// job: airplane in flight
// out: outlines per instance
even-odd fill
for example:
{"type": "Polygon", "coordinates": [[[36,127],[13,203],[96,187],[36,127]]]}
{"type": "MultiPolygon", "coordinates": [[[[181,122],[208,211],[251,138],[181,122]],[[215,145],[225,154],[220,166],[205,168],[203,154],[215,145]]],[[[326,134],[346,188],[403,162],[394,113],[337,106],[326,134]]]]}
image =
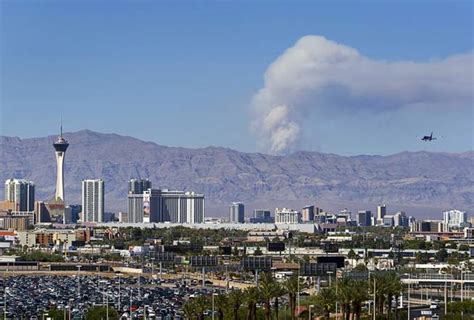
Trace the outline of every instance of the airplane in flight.
{"type": "Polygon", "coordinates": [[[424,136],[423,137],[421,140],[427,142],[425,141],[430,141],[438,139],[435,137],[433,137],[433,132],[431,132],[431,135],[427,136],[426,135],[424,136]]]}

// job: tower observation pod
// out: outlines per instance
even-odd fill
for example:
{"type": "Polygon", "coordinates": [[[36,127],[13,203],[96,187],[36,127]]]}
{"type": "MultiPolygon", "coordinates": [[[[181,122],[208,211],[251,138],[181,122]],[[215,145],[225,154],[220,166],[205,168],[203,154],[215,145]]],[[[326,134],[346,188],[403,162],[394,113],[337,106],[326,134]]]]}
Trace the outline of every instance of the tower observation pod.
{"type": "Polygon", "coordinates": [[[53,144],[55,151],[57,164],[56,187],[56,191],[54,200],[65,202],[64,191],[64,161],[65,153],[69,145],[69,143],[63,138],[62,129],[62,123],[60,129],[60,135],[57,140],[53,144]]]}

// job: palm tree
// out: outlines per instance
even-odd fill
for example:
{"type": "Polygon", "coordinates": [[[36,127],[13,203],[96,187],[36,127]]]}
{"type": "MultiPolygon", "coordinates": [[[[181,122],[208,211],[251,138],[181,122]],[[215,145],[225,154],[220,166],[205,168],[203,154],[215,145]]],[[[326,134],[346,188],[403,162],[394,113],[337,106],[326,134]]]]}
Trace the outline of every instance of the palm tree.
{"type": "Polygon", "coordinates": [[[364,280],[353,280],[351,281],[352,291],[351,289],[352,295],[352,302],[351,300],[352,307],[352,311],[354,315],[354,320],[359,320],[361,315],[362,308],[362,304],[367,300],[369,299],[368,290],[368,282],[364,280]]]}
{"type": "Polygon", "coordinates": [[[291,315],[291,320],[295,319],[296,300],[299,288],[299,279],[298,275],[294,274],[291,277],[287,278],[284,284],[285,289],[289,296],[289,303],[291,315]]]}
{"type": "Polygon", "coordinates": [[[184,305],[183,304],[183,309],[186,320],[187,319],[191,320],[195,318],[196,314],[194,302],[194,299],[189,299],[191,300],[186,301],[184,305]]]}
{"type": "Polygon", "coordinates": [[[271,273],[269,272],[265,272],[262,276],[259,285],[260,294],[262,298],[264,303],[265,313],[265,320],[270,320],[271,318],[271,300],[275,297],[276,282],[271,273]]]}
{"type": "Polygon", "coordinates": [[[287,293],[285,289],[280,283],[276,282],[275,283],[274,295],[275,299],[274,307],[275,313],[275,319],[278,320],[279,316],[279,303],[280,297],[286,294],[287,293]]]}
{"type": "Polygon", "coordinates": [[[247,287],[249,288],[245,289],[244,294],[247,306],[247,320],[256,320],[256,306],[257,304],[260,300],[260,292],[258,288],[256,287],[247,287]]]}
{"type": "MultiPolygon", "coordinates": [[[[392,302],[394,296],[397,301],[402,288],[401,283],[399,278],[395,272],[391,272],[386,274],[385,278],[387,301],[388,318],[392,317],[391,316],[392,308],[392,302]]],[[[394,312],[398,313],[396,307],[394,312]]]]}
{"type": "Polygon", "coordinates": [[[336,297],[341,306],[342,311],[343,315],[343,319],[349,320],[350,318],[351,305],[353,293],[354,289],[352,285],[352,280],[346,277],[336,281],[338,282],[337,283],[338,288],[337,293],[337,297],[336,297]]]}
{"type": "MultiPolygon", "coordinates": [[[[372,275],[373,279],[371,279],[371,284],[375,279],[376,285],[376,299],[374,302],[374,307],[377,311],[378,314],[383,314],[385,302],[385,297],[387,289],[384,275],[379,273],[380,274],[374,274],[372,275]]],[[[372,285],[371,288],[372,290],[372,285]]]]}
{"type": "Polygon", "coordinates": [[[229,298],[227,295],[223,294],[218,294],[215,299],[217,312],[218,318],[218,320],[224,320],[224,314],[226,309],[227,311],[229,304],[229,298]]]}
{"type": "Polygon", "coordinates": [[[195,311],[197,315],[197,319],[200,320],[204,320],[204,313],[209,307],[209,300],[207,297],[203,296],[200,296],[194,299],[194,305],[195,311]]]}
{"type": "Polygon", "coordinates": [[[244,293],[239,289],[233,289],[229,294],[229,304],[233,311],[233,318],[234,320],[238,320],[239,318],[239,310],[244,301],[244,293]]]}
{"type": "Polygon", "coordinates": [[[330,318],[330,314],[333,310],[334,312],[335,306],[336,296],[333,288],[331,287],[329,288],[322,288],[319,292],[316,297],[316,302],[315,304],[319,314],[322,315],[325,320],[329,320],[330,318]]]}

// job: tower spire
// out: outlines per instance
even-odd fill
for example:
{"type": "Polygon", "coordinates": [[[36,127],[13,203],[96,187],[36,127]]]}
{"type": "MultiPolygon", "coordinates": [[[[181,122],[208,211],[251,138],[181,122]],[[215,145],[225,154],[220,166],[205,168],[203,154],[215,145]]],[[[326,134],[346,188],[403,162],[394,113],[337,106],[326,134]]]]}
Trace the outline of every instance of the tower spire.
{"type": "Polygon", "coordinates": [[[60,137],[62,138],[63,137],[62,130],[62,117],[61,115],[60,122],[60,137]]]}

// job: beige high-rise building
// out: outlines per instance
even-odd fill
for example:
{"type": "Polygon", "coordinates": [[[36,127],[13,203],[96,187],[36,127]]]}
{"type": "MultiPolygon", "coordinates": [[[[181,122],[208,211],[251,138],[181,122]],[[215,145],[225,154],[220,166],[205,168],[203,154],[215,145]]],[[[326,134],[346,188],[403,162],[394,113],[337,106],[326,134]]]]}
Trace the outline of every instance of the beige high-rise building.
{"type": "Polygon", "coordinates": [[[14,208],[13,212],[34,212],[35,191],[35,187],[33,182],[23,179],[7,179],[5,182],[5,200],[10,201],[14,203],[14,208]]]}

